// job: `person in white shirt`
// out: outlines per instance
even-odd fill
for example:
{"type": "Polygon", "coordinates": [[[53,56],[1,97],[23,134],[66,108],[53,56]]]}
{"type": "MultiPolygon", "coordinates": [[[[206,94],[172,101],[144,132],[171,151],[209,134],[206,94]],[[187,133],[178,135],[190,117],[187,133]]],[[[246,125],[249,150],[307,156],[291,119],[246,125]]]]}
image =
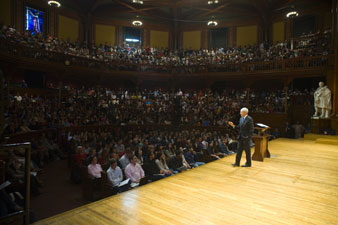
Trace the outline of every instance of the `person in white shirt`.
{"type": "Polygon", "coordinates": [[[120,186],[123,179],[123,176],[121,168],[118,166],[117,165],[117,161],[114,159],[113,158],[110,162],[110,166],[108,170],[107,171],[107,178],[113,188],[113,192],[114,194],[122,192],[128,190],[130,187],[130,182],[129,182],[124,185],[120,186]]]}
{"type": "Polygon", "coordinates": [[[160,173],[166,175],[172,175],[173,173],[174,172],[170,170],[168,166],[167,166],[165,153],[163,151],[156,153],[156,158],[155,162],[160,170],[160,173]]]}

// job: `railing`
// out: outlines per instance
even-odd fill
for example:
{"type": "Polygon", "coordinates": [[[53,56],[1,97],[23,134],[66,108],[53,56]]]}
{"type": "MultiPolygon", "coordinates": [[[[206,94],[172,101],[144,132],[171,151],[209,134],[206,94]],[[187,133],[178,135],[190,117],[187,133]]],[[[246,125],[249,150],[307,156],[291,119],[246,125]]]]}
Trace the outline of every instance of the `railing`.
{"type": "Polygon", "coordinates": [[[110,60],[106,59],[102,60],[93,59],[67,54],[63,52],[55,52],[27,46],[15,43],[11,41],[0,39],[0,54],[11,55],[21,58],[32,58],[40,61],[41,62],[50,62],[62,64],[66,66],[70,66],[87,68],[91,68],[97,70],[109,72],[118,71],[128,71],[149,72],[153,72],[165,74],[195,74],[215,72],[223,72],[236,73],[234,72],[249,73],[258,71],[286,71],[300,69],[308,69],[328,66],[333,64],[333,55],[326,55],[301,58],[253,62],[237,63],[228,62],[224,64],[206,64],[186,66],[164,65],[137,64],[129,63],[119,60],[110,60]]]}
{"type": "Polygon", "coordinates": [[[25,152],[25,167],[24,182],[25,186],[24,205],[24,210],[10,214],[6,216],[2,217],[0,217],[0,223],[3,224],[9,224],[13,223],[13,221],[18,219],[21,218],[23,219],[23,224],[28,225],[30,222],[30,174],[31,152],[31,143],[27,142],[28,143],[20,143],[1,145],[0,147],[0,151],[3,152],[7,150],[5,149],[9,149],[24,148],[25,152]]]}

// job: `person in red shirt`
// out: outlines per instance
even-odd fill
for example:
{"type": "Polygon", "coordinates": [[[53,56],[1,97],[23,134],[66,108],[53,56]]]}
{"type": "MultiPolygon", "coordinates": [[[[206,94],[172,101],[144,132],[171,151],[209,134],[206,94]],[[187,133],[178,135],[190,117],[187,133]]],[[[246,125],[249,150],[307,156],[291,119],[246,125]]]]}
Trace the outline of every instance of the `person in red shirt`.
{"type": "Polygon", "coordinates": [[[83,165],[85,161],[87,156],[86,155],[84,151],[84,148],[82,146],[78,146],[76,152],[76,154],[74,156],[74,162],[78,165],[83,165]]]}

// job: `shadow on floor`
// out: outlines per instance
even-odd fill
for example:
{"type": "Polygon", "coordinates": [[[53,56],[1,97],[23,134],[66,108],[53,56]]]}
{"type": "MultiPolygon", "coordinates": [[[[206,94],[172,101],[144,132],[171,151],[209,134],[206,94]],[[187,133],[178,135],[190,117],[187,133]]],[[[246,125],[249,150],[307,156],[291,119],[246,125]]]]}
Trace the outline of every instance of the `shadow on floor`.
{"type": "Polygon", "coordinates": [[[35,215],[37,221],[72,209],[83,205],[88,203],[90,203],[83,199],[82,195],[82,191],[81,184],[71,184],[69,177],[70,171],[67,165],[67,160],[56,160],[45,166],[43,173],[39,176],[43,183],[43,187],[41,189],[41,195],[36,196],[32,196],[31,201],[31,208],[35,215]]]}

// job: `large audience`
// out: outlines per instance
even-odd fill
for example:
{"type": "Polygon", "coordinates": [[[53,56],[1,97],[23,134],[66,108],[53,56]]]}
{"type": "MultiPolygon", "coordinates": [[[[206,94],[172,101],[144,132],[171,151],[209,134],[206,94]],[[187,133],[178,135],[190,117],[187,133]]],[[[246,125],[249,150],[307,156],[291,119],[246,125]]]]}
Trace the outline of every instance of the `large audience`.
{"type": "MultiPolygon", "coordinates": [[[[39,180],[39,171],[52,160],[64,158],[67,153],[72,153],[72,163],[71,180],[76,183],[84,179],[80,169],[85,167],[93,186],[98,186],[104,172],[105,173],[114,193],[122,192],[145,182],[154,181],[201,165],[205,163],[235,153],[237,146],[237,132],[226,125],[227,121],[236,119],[240,108],[246,106],[251,112],[268,113],[285,113],[285,102],[293,95],[312,95],[312,90],[303,92],[296,90],[289,91],[286,97],[284,90],[265,91],[233,89],[225,89],[221,91],[201,91],[185,90],[169,91],[160,89],[131,91],[126,89],[90,88],[68,89],[61,99],[38,96],[21,95],[13,92],[9,97],[9,105],[5,110],[5,126],[4,135],[11,135],[50,128],[80,127],[87,125],[118,125],[112,130],[66,132],[62,134],[68,148],[59,145],[59,141],[53,131],[42,135],[32,141],[31,182],[31,193],[38,196],[43,183],[39,180]],[[141,130],[124,125],[182,125],[200,127],[216,126],[225,128],[221,132],[198,129],[175,130],[165,126],[160,128],[146,127],[141,130]]],[[[65,41],[52,36],[34,35],[28,32],[20,32],[4,25],[0,31],[0,39],[32,49],[56,53],[119,65],[125,64],[140,65],[142,70],[147,70],[148,66],[158,66],[181,67],[238,64],[246,62],[259,62],[315,56],[324,56],[330,54],[330,32],[309,34],[294,42],[292,50],[289,42],[278,43],[270,46],[265,44],[232,48],[223,48],[206,50],[176,50],[129,47],[126,43],[122,46],[101,45],[97,46],[93,44],[65,41]]],[[[6,178],[11,181],[16,180],[23,180],[24,168],[22,164],[24,155],[10,150],[6,171],[6,178]]],[[[13,211],[23,210],[16,204],[10,204],[9,209],[13,211]]],[[[41,58],[46,56],[35,53],[30,57],[41,58]]],[[[3,192],[1,198],[8,196],[3,192]]]]}
{"type": "MultiPolygon", "coordinates": [[[[210,49],[202,49],[198,50],[184,49],[175,50],[151,48],[131,47],[126,43],[121,46],[115,46],[107,44],[102,44],[98,46],[84,42],[73,42],[59,39],[56,37],[41,34],[33,35],[28,31],[20,32],[11,27],[3,26],[0,32],[0,40],[6,40],[16,45],[28,47],[30,49],[58,53],[74,57],[69,60],[67,58],[67,64],[76,63],[76,57],[80,58],[91,59],[91,62],[84,61],[86,66],[96,66],[95,61],[106,62],[105,66],[110,68],[115,67],[119,69],[135,69],[137,65],[141,65],[141,68],[144,72],[153,66],[167,66],[171,68],[182,67],[193,67],[183,72],[194,72],[203,70],[204,66],[236,64],[247,62],[259,62],[298,58],[316,56],[325,56],[331,53],[330,43],[331,31],[320,32],[313,34],[304,35],[301,39],[293,41],[292,48],[290,41],[281,42],[269,45],[263,43],[259,45],[210,49]]],[[[50,55],[35,51],[25,51],[25,55],[46,60],[50,59],[55,61],[66,59],[54,56],[50,58],[50,55]]],[[[236,71],[240,68],[234,67],[228,69],[236,71]]]]}
{"type": "MultiPolygon", "coordinates": [[[[33,131],[42,131],[31,140],[31,153],[30,190],[32,195],[39,195],[43,186],[40,176],[45,166],[53,160],[65,159],[68,154],[71,165],[71,182],[79,183],[88,178],[94,190],[98,190],[105,176],[110,186],[111,194],[119,193],[149,182],[155,181],[230,155],[236,151],[238,131],[227,126],[227,122],[237,120],[240,108],[248,107],[250,112],[265,113],[284,113],[286,104],[292,96],[313,96],[313,90],[290,90],[286,95],[284,90],[264,90],[226,89],[219,91],[203,90],[205,91],[184,90],[170,91],[158,89],[150,90],[138,90],[98,88],[67,88],[61,99],[42,96],[31,96],[27,94],[11,93],[9,97],[9,104],[5,109],[5,116],[4,136],[12,136],[33,131]],[[58,133],[55,128],[82,127],[88,125],[117,125],[115,126],[102,126],[97,130],[81,129],[58,133]],[[222,131],[207,131],[210,126],[217,128],[222,127],[222,131]],[[160,125],[158,126],[132,126],[128,125],[160,125]],[[87,173],[83,174],[83,168],[87,173]]],[[[174,50],[150,48],[131,47],[125,42],[121,47],[105,43],[100,45],[78,41],[74,42],[43,34],[34,35],[28,31],[19,32],[14,27],[2,26],[0,30],[0,51],[15,54],[19,52],[26,57],[74,65],[97,67],[104,65],[104,69],[129,70],[187,73],[207,71],[221,72],[241,72],[241,64],[248,63],[248,70],[255,70],[268,64],[258,63],[258,68],[250,62],[268,62],[319,56],[322,62],[333,51],[330,45],[331,31],[304,35],[298,39],[271,44],[263,43],[257,45],[194,50],[190,49],[178,49],[174,50]]],[[[17,200],[24,194],[25,169],[24,164],[25,155],[22,151],[10,149],[6,158],[5,179],[17,185],[17,200]]],[[[13,201],[13,197],[7,193],[6,187],[0,191],[0,217],[23,210],[23,202],[13,201]]],[[[297,139],[305,131],[303,126],[298,123],[292,126],[287,124],[286,137],[292,137],[292,127],[295,131],[297,139]]],[[[311,101],[306,98],[298,98],[297,104],[312,105],[311,101]]],[[[277,139],[281,134],[276,127],[271,134],[277,139]]],[[[282,65],[269,65],[266,69],[275,69],[282,65]]],[[[35,215],[30,211],[32,223],[35,215]]]]}
{"type": "Polygon", "coordinates": [[[239,109],[245,106],[250,108],[252,112],[271,113],[280,113],[285,112],[285,94],[283,90],[269,91],[259,91],[251,90],[249,94],[246,90],[226,89],[222,91],[215,91],[207,90],[203,91],[181,90],[174,92],[167,91],[159,89],[153,90],[149,90],[145,89],[136,91],[121,90],[113,90],[105,88],[90,89],[82,88],[80,89],[70,89],[61,99],[36,96],[21,95],[17,94],[10,95],[10,103],[5,114],[5,134],[12,134],[50,128],[91,125],[179,125],[202,126],[226,126],[227,121],[237,119],[239,109]]]}

